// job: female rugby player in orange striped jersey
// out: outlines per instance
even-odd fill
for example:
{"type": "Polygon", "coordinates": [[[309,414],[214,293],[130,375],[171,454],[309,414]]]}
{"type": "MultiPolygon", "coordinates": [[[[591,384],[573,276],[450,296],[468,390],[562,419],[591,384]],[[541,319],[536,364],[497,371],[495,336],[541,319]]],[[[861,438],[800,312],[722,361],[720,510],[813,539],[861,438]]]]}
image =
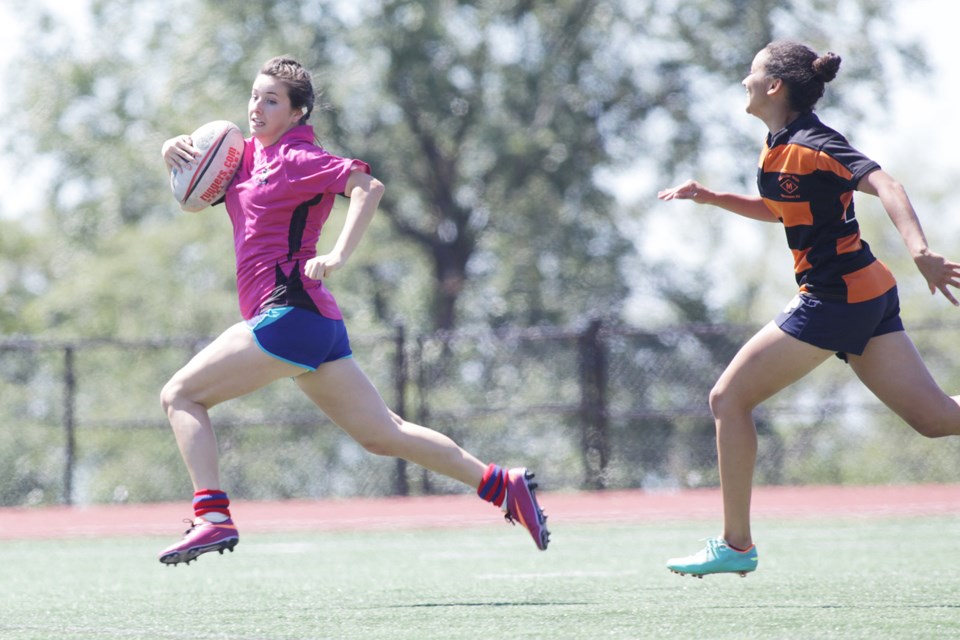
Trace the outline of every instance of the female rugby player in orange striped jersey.
{"type": "Polygon", "coordinates": [[[853,148],[842,135],[822,124],[813,109],[839,70],[840,56],[830,53],[820,56],[799,42],[773,42],[757,54],[743,83],[747,93],[746,111],[764,122],[770,130],[760,156],[758,175],[759,196],[717,192],[691,180],[657,194],[662,201],[683,199],[716,206],[752,219],[783,224],[793,257],[799,293],[776,319],[765,326],[740,349],[712,389],[709,401],[716,425],[719,468],[724,508],[724,533],[693,556],[668,560],[668,568],[679,574],[746,573],[756,568],[758,559],[750,528],[750,504],[757,445],[752,409],[835,355],[846,361],[869,390],[921,435],[933,438],[960,434],[960,396],[948,396],[935,382],[902,325],[895,278],[861,238],[854,208],[854,191],[878,197],[934,295],[939,290],[954,306],[959,304],[950,287],[960,287],[960,265],[932,251],[904,188],[877,164],[853,148]]]}

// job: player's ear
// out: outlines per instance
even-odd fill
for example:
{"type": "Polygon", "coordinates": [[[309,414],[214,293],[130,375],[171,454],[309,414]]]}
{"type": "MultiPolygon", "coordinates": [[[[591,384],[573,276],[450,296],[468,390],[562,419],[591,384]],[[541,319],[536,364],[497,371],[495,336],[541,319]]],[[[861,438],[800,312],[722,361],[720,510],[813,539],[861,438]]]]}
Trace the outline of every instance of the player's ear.
{"type": "Polygon", "coordinates": [[[782,79],[778,78],[771,78],[768,85],[767,94],[772,96],[778,93],[784,89],[785,85],[782,79]]]}

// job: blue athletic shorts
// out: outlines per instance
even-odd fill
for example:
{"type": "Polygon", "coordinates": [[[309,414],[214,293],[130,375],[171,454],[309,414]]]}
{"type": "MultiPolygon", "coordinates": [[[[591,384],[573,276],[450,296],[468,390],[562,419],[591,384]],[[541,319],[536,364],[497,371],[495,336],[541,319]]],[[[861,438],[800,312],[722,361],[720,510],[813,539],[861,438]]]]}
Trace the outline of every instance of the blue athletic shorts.
{"type": "Polygon", "coordinates": [[[313,371],[323,363],[350,357],[352,353],[344,321],[330,319],[311,311],[294,307],[286,306],[267,309],[255,317],[247,321],[260,348],[267,354],[279,359],[313,371]]]}
{"type": "Polygon", "coordinates": [[[774,321],[786,333],[802,341],[824,349],[835,351],[841,359],[846,360],[846,354],[861,355],[870,339],[880,335],[904,330],[899,313],[900,309],[897,288],[893,287],[886,293],[871,300],[857,303],[850,303],[817,299],[805,294],[798,294],[774,321]]]}

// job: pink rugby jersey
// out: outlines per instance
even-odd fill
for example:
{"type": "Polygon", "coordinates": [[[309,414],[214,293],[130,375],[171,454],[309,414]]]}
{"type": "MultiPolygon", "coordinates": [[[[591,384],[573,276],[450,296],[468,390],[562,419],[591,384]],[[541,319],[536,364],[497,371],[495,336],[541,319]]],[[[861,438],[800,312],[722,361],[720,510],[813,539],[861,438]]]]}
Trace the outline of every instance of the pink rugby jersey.
{"type": "Polygon", "coordinates": [[[316,247],[322,227],[331,212],[336,195],[344,193],[349,175],[354,169],[370,173],[369,165],[361,161],[334,156],[315,144],[312,126],[302,125],[287,131],[277,143],[264,148],[254,137],[245,141],[243,160],[225,195],[224,202],[233,226],[240,311],[245,319],[251,319],[264,309],[281,306],[292,306],[315,311],[328,318],[341,320],[342,316],[333,296],[320,281],[304,276],[304,264],[316,255],[316,247]]]}

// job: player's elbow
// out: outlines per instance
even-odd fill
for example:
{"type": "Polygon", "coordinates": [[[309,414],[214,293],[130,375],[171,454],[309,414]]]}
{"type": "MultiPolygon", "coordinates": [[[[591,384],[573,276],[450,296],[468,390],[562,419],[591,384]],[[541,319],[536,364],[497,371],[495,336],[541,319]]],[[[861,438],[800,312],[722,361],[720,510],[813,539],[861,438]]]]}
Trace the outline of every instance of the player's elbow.
{"type": "Polygon", "coordinates": [[[356,198],[368,202],[378,203],[382,197],[385,191],[385,185],[378,179],[364,173],[363,175],[355,179],[352,177],[344,194],[352,199],[356,198]]]}
{"type": "Polygon", "coordinates": [[[385,191],[385,185],[379,180],[375,178],[371,178],[368,184],[365,186],[361,195],[364,205],[370,207],[372,211],[378,207],[385,191]]]}
{"type": "Polygon", "coordinates": [[[375,178],[371,178],[368,190],[369,194],[374,197],[379,201],[383,196],[385,192],[385,187],[384,183],[379,180],[375,178]]]}
{"type": "Polygon", "coordinates": [[[905,201],[909,201],[909,197],[907,193],[906,189],[904,185],[898,181],[892,179],[889,187],[894,195],[895,193],[897,199],[905,201]]]}
{"type": "Polygon", "coordinates": [[[859,191],[879,197],[882,201],[886,199],[904,200],[907,196],[905,187],[897,180],[889,174],[881,169],[877,169],[869,173],[863,178],[859,182],[857,187],[859,191]]]}

